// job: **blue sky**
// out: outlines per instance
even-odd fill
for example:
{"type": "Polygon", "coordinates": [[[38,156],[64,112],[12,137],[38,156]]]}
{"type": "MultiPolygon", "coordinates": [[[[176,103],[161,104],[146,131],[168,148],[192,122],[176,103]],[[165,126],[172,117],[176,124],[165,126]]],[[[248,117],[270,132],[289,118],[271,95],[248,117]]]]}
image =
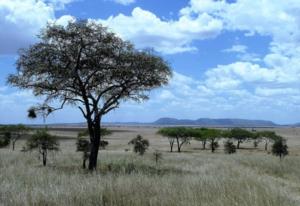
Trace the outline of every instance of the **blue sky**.
{"type": "MultiPolygon", "coordinates": [[[[26,47],[37,41],[36,35],[49,21],[64,25],[68,22],[77,19],[87,19],[103,24],[124,39],[132,41],[139,48],[153,48],[169,62],[174,72],[174,76],[169,85],[165,87],[152,92],[150,100],[141,104],[130,102],[123,103],[120,108],[112,112],[105,117],[104,121],[136,121],[149,122],[161,117],[168,117],[196,119],[201,117],[218,118],[240,118],[273,120],[278,123],[287,123],[300,122],[300,7],[299,0],[232,0],[228,1],[222,0],[120,0],[1,0],[0,6],[0,123],[37,123],[41,120],[31,121],[26,118],[26,110],[31,106],[43,100],[33,96],[30,91],[21,91],[5,84],[7,75],[15,72],[15,62],[18,57],[17,52],[18,48],[26,47]]],[[[84,121],[79,111],[68,106],[65,110],[58,112],[50,117],[47,122],[79,122],[84,121]]]]}

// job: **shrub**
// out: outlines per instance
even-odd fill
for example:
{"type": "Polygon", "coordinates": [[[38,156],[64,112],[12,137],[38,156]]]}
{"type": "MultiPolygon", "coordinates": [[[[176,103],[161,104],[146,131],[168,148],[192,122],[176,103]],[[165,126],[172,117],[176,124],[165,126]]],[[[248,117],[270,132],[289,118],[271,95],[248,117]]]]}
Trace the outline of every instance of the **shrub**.
{"type": "Polygon", "coordinates": [[[143,155],[148,148],[149,146],[149,141],[145,139],[142,139],[144,138],[140,135],[137,135],[137,137],[131,140],[128,144],[132,144],[133,146],[133,151],[138,154],[143,155]]]}
{"type": "Polygon", "coordinates": [[[225,142],[224,146],[224,150],[226,154],[231,154],[236,153],[236,147],[232,141],[229,140],[225,142]]]}
{"type": "Polygon", "coordinates": [[[156,150],[153,154],[154,159],[157,165],[159,161],[163,159],[162,157],[162,153],[160,153],[160,152],[156,150]]]}
{"type": "Polygon", "coordinates": [[[6,147],[10,144],[11,138],[11,133],[9,132],[2,132],[4,133],[0,133],[0,148],[6,147]]]}
{"type": "Polygon", "coordinates": [[[282,138],[278,138],[280,139],[277,139],[274,143],[272,147],[272,154],[276,156],[279,156],[281,160],[284,156],[288,155],[288,147],[286,143],[286,140],[282,138]]]}
{"type": "Polygon", "coordinates": [[[26,151],[37,149],[42,156],[43,164],[45,167],[47,163],[47,157],[48,151],[58,151],[59,149],[59,144],[57,140],[56,136],[51,135],[46,131],[48,130],[39,130],[34,134],[27,140],[26,146],[26,151]]]}

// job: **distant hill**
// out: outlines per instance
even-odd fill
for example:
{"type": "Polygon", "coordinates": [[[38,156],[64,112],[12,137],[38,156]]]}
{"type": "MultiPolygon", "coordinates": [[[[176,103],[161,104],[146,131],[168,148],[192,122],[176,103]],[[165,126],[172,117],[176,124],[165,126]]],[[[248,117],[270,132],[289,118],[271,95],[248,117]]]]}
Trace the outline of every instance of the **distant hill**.
{"type": "MultiPolygon", "coordinates": [[[[215,127],[266,127],[287,126],[291,126],[300,127],[300,123],[291,125],[280,125],[275,123],[271,121],[261,120],[236,119],[231,119],[227,118],[225,119],[221,119],[201,118],[196,120],[171,118],[165,117],[167,118],[161,118],[153,122],[146,122],[148,123],[142,122],[103,122],[102,124],[107,126],[110,125],[116,125],[120,126],[124,125],[133,126],[185,126],[192,126],[215,127]]],[[[53,124],[48,124],[49,127],[87,127],[86,123],[55,123],[53,124]]],[[[29,125],[35,127],[40,127],[44,125],[29,125]]]]}
{"type": "Polygon", "coordinates": [[[199,126],[219,126],[240,127],[269,127],[280,126],[271,121],[262,120],[258,120],[238,119],[218,119],[202,118],[195,120],[184,119],[166,118],[161,118],[156,121],[152,123],[158,125],[189,125],[194,126],[192,125],[199,126]]]}

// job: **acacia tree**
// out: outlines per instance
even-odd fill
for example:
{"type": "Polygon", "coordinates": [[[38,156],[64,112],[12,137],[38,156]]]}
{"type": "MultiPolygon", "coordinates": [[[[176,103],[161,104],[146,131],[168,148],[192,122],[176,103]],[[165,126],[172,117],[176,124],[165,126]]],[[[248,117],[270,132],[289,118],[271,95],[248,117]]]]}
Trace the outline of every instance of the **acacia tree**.
{"type": "Polygon", "coordinates": [[[228,138],[233,139],[237,141],[237,145],[236,148],[239,149],[240,149],[240,144],[249,139],[252,138],[253,134],[253,133],[245,129],[239,128],[234,128],[229,131],[230,132],[225,132],[226,134],[225,136],[228,138]]]}
{"type": "Polygon", "coordinates": [[[56,137],[46,132],[48,131],[44,129],[42,130],[37,130],[35,134],[34,134],[28,139],[26,143],[26,147],[25,151],[29,151],[32,150],[37,149],[42,156],[43,167],[44,166],[46,166],[47,162],[48,151],[58,151],[59,149],[59,144],[56,137]]]}
{"type": "Polygon", "coordinates": [[[171,151],[172,153],[173,149],[173,146],[176,140],[177,146],[177,151],[180,153],[183,145],[189,143],[190,141],[190,137],[192,137],[192,130],[191,128],[181,127],[173,127],[171,128],[163,128],[158,131],[158,135],[159,134],[163,136],[168,137],[170,145],[171,151]]]}
{"type": "Polygon", "coordinates": [[[278,139],[280,139],[280,135],[279,137],[274,131],[261,131],[257,132],[257,135],[263,140],[265,144],[264,147],[265,151],[269,150],[268,149],[268,146],[270,142],[273,142],[277,140],[278,139]]]}
{"type": "MultiPolygon", "coordinates": [[[[63,108],[68,104],[73,106],[77,106],[86,120],[89,132],[91,146],[89,160],[89,170],[95,170],[97,165],[98,152],[101,139],[101,120],[104,115],[117,108],[123,100],[129,100],[142,101],[148,99],[149,91],[153,89],[167,84],[172,74],[170,67],[163,59],[152,52],[136,50],[130,42],[124,41],[101,25],[97,23],[89,21],[78,21],[74,22],[69,22],[67,26],[62,26],[53,24],[49,25],[39,34],[40,42],[35,44],[28,48],[21,50],[17,64],[17,73],[9,76],[8,81],[11,85],[16,86],[22,89],[33,89],[34,95],[45,97],[45,102],[41,105],[47,105],[50,113],[63,108]],[[58,101],[62,104],[58,108],[50,106],[50,103],[57,103],[58,101]]],[[[38,110],[37,106],[34,109],[38,110]]]]}
{"type": "Polygon", "coordinates": [[[203,134],[209,129],[205,128],[196,128],[192,130],[192,136],[195,140],[200,141],[201,141],[202,145],[202,149],[204,150],[206,149],[207,137],[207,136],[203,134]]]}
{"type": "Polygon", "coordinates": [[[30,129],[31,128],[24,126],[26,125],[21,124],[15,125],[9,126],[8,130],[9,129],[11,133],[11,139],[12,149],[14,152],[15,148],[15,145],[18,140],[23,136],[27,134],[30,129]]]}
{"type": "Polygon", "coordinates": [[[222,132],[220,130],[216,129],[205,129],[207,130],[203,130],[203,138],[205,138],[208,142],[209,140],[210,146],[209,144],[212,153],[216,152],[215,151],[219,146],[218,142],[221,137],[222,139],[222,132]]]}

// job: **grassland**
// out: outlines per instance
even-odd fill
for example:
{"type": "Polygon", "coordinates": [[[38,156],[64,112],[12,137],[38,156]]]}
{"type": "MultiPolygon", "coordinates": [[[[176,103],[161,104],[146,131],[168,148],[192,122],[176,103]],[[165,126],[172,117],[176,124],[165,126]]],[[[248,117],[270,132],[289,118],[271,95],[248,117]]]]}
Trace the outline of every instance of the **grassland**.
{"type": "Polygon", "coordinates": [[[75,205],[87,205],[158,206],[162,205],[201,206],[299,206],[300,203],[300,142],[298,138],[299,128],[276,129],[278,133],[288,138],[288,142],[291,154],[283,161],[263,151],[263,145],[254,150],[251,143],[242,144],[244,148],[233,155],[225,155],[221,147],[215,154],[200,150],[201,146],[199,142],[192,141],[190,145],[185,145],[183,154],[169,153],[168,141],[164,138],[156,135],[156,128],[130,127],[126,128],[111,128],[116,131],[106,139],[111,143],[106,150],[100,151],[99,164],[98,170],[92,174],[81,169],[81,154],[75,151],[75,140],[76,132],[72,130],[53,130],[52,133],[63,137],[60,142],[62,151],[50,155],[49,164],[46,168],[42,166],[35,152],[23,153],[19,151],[25,140],[17,142],[18,149],[14,152],[9,149],[0,149],[0,205],[75,205]],[[150,141],[151,147],[144,157],[140,157],[127,150],[131,147],[126,143],[137,134],[141,134],[150,141]],[[153,154],[156,149],[163,153],[163,160],[156,165],[153,154]]]}

